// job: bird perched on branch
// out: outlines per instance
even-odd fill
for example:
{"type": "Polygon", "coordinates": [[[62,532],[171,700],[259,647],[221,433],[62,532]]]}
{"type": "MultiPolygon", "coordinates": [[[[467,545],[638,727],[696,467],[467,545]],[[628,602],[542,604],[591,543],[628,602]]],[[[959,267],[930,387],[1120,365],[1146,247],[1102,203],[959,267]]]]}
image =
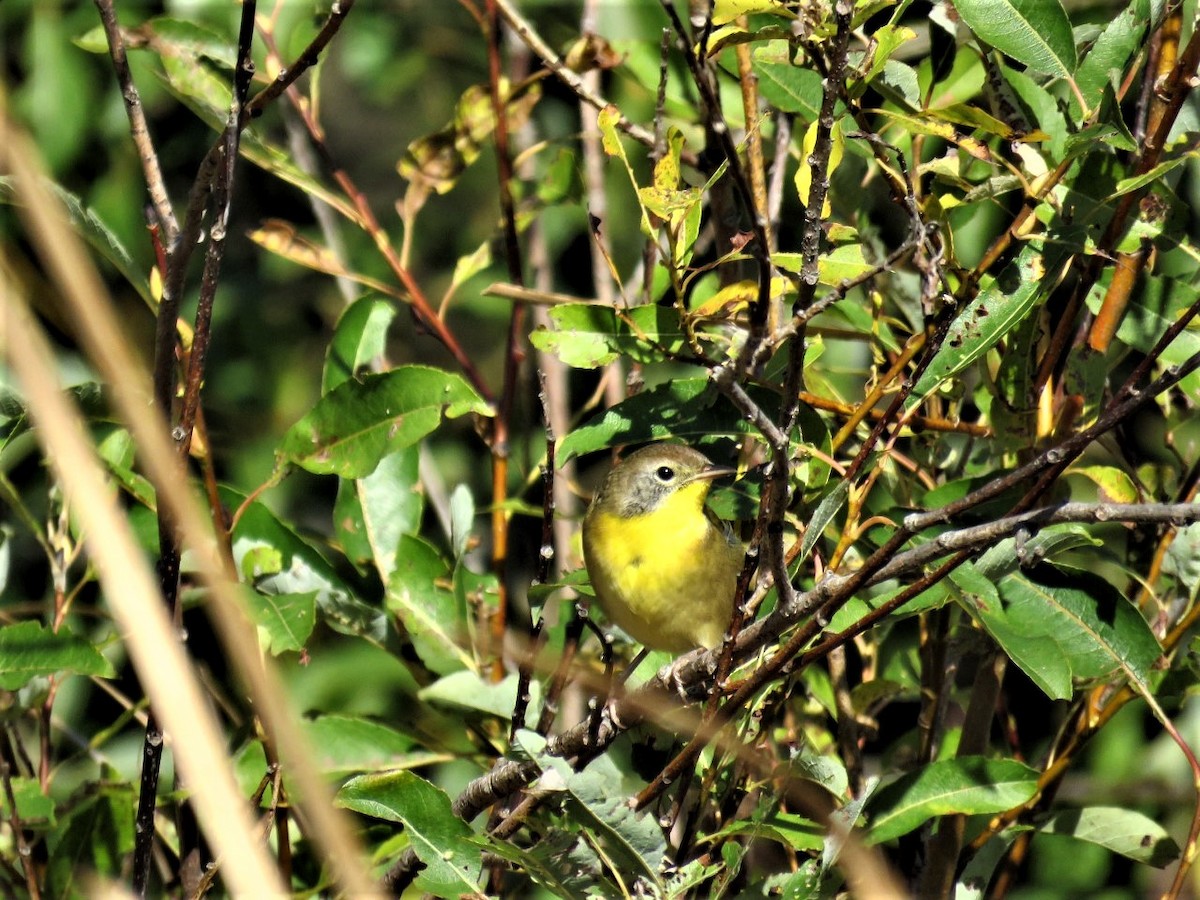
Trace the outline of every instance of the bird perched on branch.
{"type": "Polygon", "coordinates": [[[735,473],[731,468],[714,465],[705,455],[691,448],[672,444],[655,444],[636,451],[613,466],[585,515],[582,534],[585,563],[596,597],[609,619],[646,647],[676,653],[719,646],[730,623],[737,578],[743,564],[744,550],[740,541],[704,506],[713,479],[735,473]]]}

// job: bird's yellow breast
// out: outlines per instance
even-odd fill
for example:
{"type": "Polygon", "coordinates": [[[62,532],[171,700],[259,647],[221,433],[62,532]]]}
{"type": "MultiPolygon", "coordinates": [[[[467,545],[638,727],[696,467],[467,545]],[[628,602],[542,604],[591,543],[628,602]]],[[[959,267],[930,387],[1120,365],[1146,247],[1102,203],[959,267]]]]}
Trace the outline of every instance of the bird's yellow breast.
{"type": "Polygon", "coordinates": [[[703,505],[708,485],[697,483],[681,487],[648,513],[625,517],[598,509],[589,512],[583,531],[584,550],[596,596],[609,618],[638,641],[651,647],[676,652],[719,645],[730,620],[737,575],[743,562],[740,544],[707,518],[703,505]]]}

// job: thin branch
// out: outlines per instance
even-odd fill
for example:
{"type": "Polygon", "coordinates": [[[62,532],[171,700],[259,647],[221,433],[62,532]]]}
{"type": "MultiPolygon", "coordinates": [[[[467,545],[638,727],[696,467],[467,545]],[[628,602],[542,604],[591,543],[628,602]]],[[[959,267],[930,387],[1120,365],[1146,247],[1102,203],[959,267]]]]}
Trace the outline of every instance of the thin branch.
{"type": "MultiPolygon", "coordinates": [[[[254,29],[255,0],[244,0],[237,47],[237,57],[229,116],[221,144],[222,164],[216,173],[213,196],[216,213],[210,230],[182,409],[178,425],[172,429],[182,467],[188,456],[199,403],[199,396],[211,330],[211,316],[224,250],[240,134],[239,122],[254,70],[251,54],[254,29]]],[[[149,714],[143,745],[133,869],[131,885],[135,895],[145,896],[149,881],[155,832],[158,779],[164,745],[162,730],[153,707],[149,714]]],[[[181,553],[179,536],[166,506],[161,504],[157,512],[160,547],[159,575],[165,603],[173,618],[178,621],[179,611],[177,602],[181,553]]],[[[173,317],[165,343],[156,345],[156,360],[173,358],[175,327],[173,317]]],[[[160,394],[158,398],[164,415],[170,416],[170,400],[160,394]]],[[[164,336],[164,318],[160,309],[160,336],[164,336]]]]}
{"type": "MultiPolygon", "coordinates": [[[[561,58],[540,36],[529,22],[520,14],[511,0],[495,0],[496,7],[514,32],[555,75],[582,100],[586,102],[598,112],[609,106],[610,102],[590,87],[580,75],[567,67],[561,58]]],[[[630,122],[622,116],[616,124],[619,129],[646,147],[654,148],[655,143],[653,135],[640,126],[630,122]]],[[[691,165],[695,163],[694,157],[687,160],[691,165]]]]}
{"type": "MultiPolygon", "coordinates": [[[[1181,524],[1200,521],[1200,504],[1068,504],[1036,510],[982,525],[944,533],[927,544],[893,556],[866,578],[829,573],[810,590],[798,595],[795,612],[779,611],[747,628],[737,640],[738,658],[746,658],[818,607],[827,607],[832,599],[850,596],[856,590],[921,570],[932,561],[952,553],[977,552],[1023,530],[1073,522],[1104,523],[1124,522],[1181,524]]],[[[709,682],[719,650],[692,652],[637,690],[627,694],[601,716],[599,728],[589,738],[589,722],[582,722],[562,734],[548,739],[547,754],[573,760],[580,767],[605,750],[622,731],[645,720],[648,713],[661,714],[664,697],[706,696],[703,686],[709,682]],[[663,691],[668,680],[679,690],[663,691]]],[[[473,780],[453,803],[454,812],[468,822],[494,802],[528,784],[540,771],[535,761],[500,759],[488,774],[473,780]]],[[[885,612],[875,611],[855,626],[805,653],[794,665],[804,667],[894,611],[900,604],[889,604],[885,612]]],[[[698,737],[711,737],[766,680],[755,678],[745,681],[722,708],[719,716],[698,737]]],[[[384,880],[393,889],[412,873],[415,857],[398,861],[384,880]]],[[[769,667],[771,678],[780,674],[793,655],[782,650],[755,671],[769,667]]],[[[943,573],[940,569],[919,581],[919,590],[904,593],[904,603],[934,583],[943,573]]]]}
{"type": "MultiPolygon", "coordinates": [[[[496,609],[490,611],[490,620],[481,632],[488,640],[486,651],[491,657],[492,680],[500,681],[504,674],[503,645],[508,609],[507,577],[510,516],[506,508],[510,451],[509,436],[524,354],[525,304],[514,304],[511,310],[504,359],[504,370],[500,401],[491,425],[490,447],[492,458],[492,570],[497,579],[498,592],[496,609]]],[[[524,285],[521,256],[512,186],[514,177],[509,141],[506,98],[503,94],[501,67],[501,23],[495,0],[486,0],[489,91],[492,109],[503,243],[510,282],[520,287],[524,285]]]]}
{"type": "Polygon", "coordinates": [[[280,71],[270,85],[254,96],[242,109],[239,119],[239,128],[243,128],[253,119],[261,115],[265,107],[279,97],[309,69],[319,61],[320,55],[340,29],[346,17],[355,5],[356,0],[334,0],[330,8],[330,12],[318,33],[290,65],[280,71]]]}
{"type": "Polygon", "coordinates": [[[178,236],[179,228],[169,198],[140,97],[129,66],[123,34],[118,23],[113,0],[94,0],[100,15],[120,91],[130,123],[131,135],[141,163],[143,176],[158,225],[162,229],[165,242],[170,246],[178,236]]]}

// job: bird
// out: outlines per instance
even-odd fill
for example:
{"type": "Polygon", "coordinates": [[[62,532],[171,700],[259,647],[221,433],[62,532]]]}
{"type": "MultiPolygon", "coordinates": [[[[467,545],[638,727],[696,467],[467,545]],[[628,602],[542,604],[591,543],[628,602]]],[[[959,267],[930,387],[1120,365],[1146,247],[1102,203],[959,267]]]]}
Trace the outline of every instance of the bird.
{"type": "Polygon", "coordinates": [[[737,580],[745,558],[742,542],[704,506],[713,479],[733,474],[735,469],[714,465],[702,452],[683,445],[659,442],[636,451],[614,465],[590,504],[583,521],[582,538],[585,564],[596,598],[610,621],[647,648],[679,654],[701,647],[711,649],[720,646],[730,623],[737,580]]]}

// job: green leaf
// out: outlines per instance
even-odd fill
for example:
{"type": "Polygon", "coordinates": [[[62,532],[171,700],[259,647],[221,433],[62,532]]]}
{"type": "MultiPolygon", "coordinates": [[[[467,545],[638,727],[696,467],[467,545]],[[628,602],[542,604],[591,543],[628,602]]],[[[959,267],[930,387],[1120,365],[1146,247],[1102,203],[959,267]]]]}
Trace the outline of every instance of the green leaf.
{"type": "Polygon", "coordinates": [[[197,24],[192,21],[163,16],[151,19],[139,26],[139,30],[154,41],[152,45],[158,51],[193,58],[206,58],[232,71],[236,63],[236,48],[226,35],[197,24]]]}
{"type": "Polygon", "coordinates": [[[466,414],[491,415],[491,410],[461,376],[430,367],[412,365],[342,383],[319,401],[314,408],[287,432],[278,451],[278,458],[319,474],[333,473],[345,478],[357,478],[370,474],[387,453],[412,445],[437,428],[444,416],[452,419],[466,414]]]}
{"type": "Polygon", "coordinates": [[[217,130],[222,129],[227,118],[232,93],[229,79],[219,76],[197,58],[167,53],[161,56],[164,75],[171,90],[191,107],[196,114],[217,130]]]}
{"type": "Polygon", "coordinates": [[[402,823],[411,846],[425,867],[415,880],[416,890],[443,897],[481,896],[478,883],[481,871],[481,855],[480,840],[462,820],[453,813],[449,798],[441,789],[407,771],[358,776],[346,783],[339,791],[336,798],[337,805],[377,818],[402,823]]]}
{"type": "Polygon", "coordinates": [[[648,305],[625,310],[594,304],[565,304],[549,310],[550,327],[537,329],[530,336],[531,343],[538,349],[556,355],[567,365],[578,368],[594,368],[606,365],[621,356],[640,362],[655,362],[661,359],[664,349],[670,352],[679,352],[685,344],[678,311],[673,308],[648,305]]]}
{"type": "Polygon", "coordinates": [[[1071,23],[1059,0],[956,0],[955,8],[962,19],[976,35],[998,50],[1033,70],[1058,77],[1067,78],[1075,71],[1077,59],[1071,23]]]}
{"type": "Polygon", "coordinates": [[[1056,254],[1052,261],[1032,246],[1026,245],[1016,259],[995,278],[984,278],[978,296],[963,309],[950,325],[946,338],[920,379],[905,408],[914,408],[943,381],[956,375],[980,358],[1026,318],[1035,307],[1041,303],[1057,283],[1061,261],[1060,255],[1056,254]]]}
{"type": "Polygon", "coordinates": [[[357,376],[360,371],[374,360],[382,357],[386,346],[387,331],[396,314],[396,305],[388,300],[368,295],[357,300],[346,309],[339,319],[328,348],[322,378],[322,393],[326,394],[343,383],[357,376]]]}
{"type": "Polygon", "coordinates": [[[114,880],[122,878],[122,869],[134,847],[134,815],[135,801],[133,787],[127,783],[116,785],[101,781],[98,785],[89,786],[60,810],[58,826],[48,839],[49,855],[44,896],[62,898],[94,895],[95,878],[114,880]]]}
{"type": "Polygon", "coordinates": [[[771,13],[791,17],[795,15],[779,0],[714,0],[712,11],[712,24],[717,25],[723,25],[739,17],[763,13],[771,13]]]}
{"type": "Polygon", "coordinates": [[[324,715],[302,723],[302,727],[315,754],[317,764],[325,774],[337,777],[357,772],[400,769],[427,765],[444,760],[446,756],[421,749],[414,739],[382,724],[363,718],[341,715],[324,715]]]}
{"type": "Polygon", "coordinates": [[[739,417],[707,378],[680,378],[639,393],[615,405],[577,428],[558,443],[559,461],[619,444],[638,444],[672,437],[696,444],[700,438],[717,434],[734,434],[740,426],[739,417]]]}
{"type": "MultiPolygon", "coordinates": [[[[1118,87],[1128,62],[1141,46],[1144,33],[1151,19],[1150,0],[1132,0],[1127,7],[1108,24],[1089,50],[1075,74],[1075,80],[1080,92],[1090,109],[1095,109],[1103,95],[1105,86],[1118,87]]],[[[1071,99],[1072,110],[1075,115],[1081,115],[1078,99],[1072,94],[1071,99]]]]}
{"type": "Polygon", "coordinates": [[[814,121],[818,117],[823,98],[822,80],[819,73],[809,68],[794,65],[785,58],[781,60],[777,52],[769,50],[758,50],[753,57],[753,69],[758,78],[759,91],[770,104],[781,112],[796,114],[806,121],[814,121]]]}
{"type": "MultiPolygon", "coordinates": [[[[493,682],[472,671],[458,671],[445,676],[420,691],[418,698],[433,705],[445,708],[481,712],[509,721],[515,708],[519,678],[514,674],[499,682],[493,682]]],[[[540,705],[539,683],[535,681],[530,685],[531,695],[527,707],[535,711],[540,705]]]]}
{"type": "Polygon", "coordinates": [[[850,482],[844,479],[837,483],[834,487],[820,502],[807,523],[801,545],[798,561],[805,560],[825,529],[834,518],[845,503],[849,492],[850,482]]]}
{"type": "MultiPolygon", "coordinates": [[[[615,105],[610,104],[597,113],[597,126],[601,134],[601,144],[604,151],[608,156],[615,156],[622,162],[634,192],[637,193],[639,187],[636,175],[629,161],[617,130],[622,115],[615,105]]],[[[641,232],[646,238],[654,239],[656,232],[644,207],[639,206],[641,232]]]]}
{"type": "MultiPolygon", "coordinates": [[[[259,592],[269,594],[302,594],[313,591],[324,621],[336,630],[346,634],[362,636],[379,643],[386,637],[388,625],[384,611],[360,601],[330,563],[312,546],[303,540],[260,503],[254,502],[246,508],[233,530],[232,539],[233,556],[239,572],[251,579],[259,592]]],[[[222,500],[231,510],[241,506],[245,497],[226,487],[222,492],[222,500]]]]}
{"type": "MultiPolygon", "coordinates": [[[[157,309],[157,301],[153,295],[147,276],[140,268],[122,242],[94,210],[86,205],[80,197],[66,190],[54,182],[46,181],[45,185],[65,206],[69,220],[75,232],[86,240],[91,247],[114,267],[151,309],[157,309]]],[[[0,202],[10,204],[16,203],[16,189],[12,176],[2,176],[0,180],[0,202]]]]}
{"type": "MultiPolygon", "coordinates": [[[[658,895],[661,889],[660,873],[669,848],[654,816],[634,812],[627,802],[642,786],[640,780],[621,770],[608,754],[591,761],[583,771],[575,772],[566,761],[538,753],[538,762],[548,771],[538,783],[546,789],[562,792],[569,801],[571,830],[582,830],[587,836],[587,844],[598,843],[609,865],[618,865],[633,895],[645,891],[658,895]],[[641,887],[634,890],[631,882],[640,883],[641,887]]],[[[522,732],[519,739],[527,746],[537,746],[542,740],[529,732],[522,732]]]]}
{"type": "Polygon", "coordinates": [[[807,853],[819,850],[824,846],[826,838],[826,830],[811,820],[799,815],[786,813],[777,813],[760,820],[735,820],[719,831],[719,836],[739,837],[744,836],[749,839],[763,839],[775,841],[785,847],[807,853]]]}
{"type": "Polygon", "coordinates": [[[1122,111],[1112,86],[1106,82],[1102,85],[1102,95],[1095,122],[1068,137],[1065,143],[1066,158],[1073,158],[1085,155],[1093,151],[1096,143],[1104,143],[1116,149],[1131,152],[1137,150],[1138,144],[1130,132],[1124,120],[1122,111]]]}
{"type": "Polygon", "coordinates": [[[268,594],[252,591],[246,593],[248,609],[252,619],[259,629],[262,648],[275,655],[289,651],[298,652],[303,649],[314,627],[317,591],[292,594],[268,594]]]}
{"type": "Polygon", "coordinates": [[[17,624],[0,627],[0,689],[16,691],[35,678],[61,673],[72,673],[110,678],[116,675],[110,662],[88,641],[75,635],[67,627],[62,627],[55,633],[37,621],[25,621],[17,624]]]}
{"type": "Polygon", "coordinates": [[[1189,150],[1162,162],[1143,174],[1122,179],[1117,182],[1113,194],[1108,198],[1110,201],[1124,194],[1139,190],[1148,185],[1162,180],[1164,175],[1181,165],[1200,159],[1200,151],[1189,150]]]}
{"type": "Polygon", "coordinates": [[[1137,609],[1108,581],[1093,573],[1043,563],[1029,569],[1015,569],[998,582],[1002,604],[977,596],[969,597],[963,604],[1020,668],[1052,699],[1068,699],[1072,694],[1075,681],[1107,678],[1119,672],[1132,680],[1144,684],[1162,649],[1137,609]]]}
{"type": "Polygon", "coordinates": [[[135,457],[135,447],[132,436],[126,429],[114,427],[109,433],[104,435],[97,443],[97,453],[106,464],[109,471],[128,494],[149,510],[157,510],[157,499],[154,487],[150,481],[134,469],[135,457]]]}
{"type": "Polygon", "coordinates": [[[983,900],[987,897],[986,890],[990,884],[996,868],[1005,857],[1017,833],[1015,829],[1010,829],[991,839],[973,856],[963,870],[955,885],[954,900],[983,900]]]}
{"type": "MultiPolygon", "coordinates": [[[[229,69],[233,68],[236,62],[236,49],[227,37],[192,21],[160,16],[145,21],[136,28],[140,39],[127,45],[130,50],[150,49],[175,55],[182,55],[192,58],[205,57],[229,69]]],[[[108,46],[103,27],[99,25],[73,40],[76,45],[89,52],[107,54],[108,46]]]]}
{"type": "Polygon", "coordinates": [[[334,509],[334,526],[344,552],[355,562],[372,562],[385,583],[395,569],[397,548],[402,534],[418,533],[424,509],[424,502],[419,480],[419,447],[414,445],[386,455],[371,474],[355,480],[341,480],[334,509]]]}
{"type": "Polygon", "coordinates": [[[1166,573],[1174,575],[1185,589],[1188,596],[1194,598],[1200,590],[1200,523],[1194,523],[1178,530],[1167,552],[1163,568],[1166,573]]]}
{"type": "Polygon", "coordinates": [[[920,89],[917,71],[910,66],[896,60],[888,59],[883,68],[882,73],[871,82],[871,86],[889,101],[898,105],[907,112],[914,113],[920,106],[920,89]]]}
{"type": "Polygon", "coordinates": [[[961,757],[933,762],[901,777],[877,791],[868,803],[871,826],[866,839],[871,844],[881,843],[904,835],[927,823],[933,817],[955,814],[990,814],[1010,809],[1029,800],[1037,791],[1037,771],[1014,760],[977,757],[961,757]]]}
{"type": "MultiPolygon", "coordinates": [[[[820,283],[833,286],[862,276],[874,270],[875,266],[864,258],[863,244],[853,243],[836,247],[821,256],[818,261],[820,283]]],[[[774,253],[771,261],[778,267],[786,271],[798,273],[802,270],[803,255],[799,253],[774,253]]]]}
{"type": "MultiPolygon", "coordinates": [[[[1117,336],[1120,341],[1139,352],[1148,353],[1182,312],[1200,299],[1200,290],[1184,281],[1152,274],[1141,277],[1119,326],[1117,336]]],[[[1200,350],[1200,330],[1193,326],[1183,330],[1165,349],[1161,358],[1168,366],[1181,363],[1200,350]]],[[[1111,277],[1111,271],[1098,288],[1089,293],[1086,303],[1093,313],[1098,312],[1111,277]]]]}
{"type": "Polygon", "coordinates": [[[450,571],[449,566],[434,547],[422,539],[411,535],[403,535],[398,545],[396,557],[397,564],[386,585],[386,603],[388,609],[399,617],[418,655],[427,668],[440,675],[475,667],[474,659],[465,647],[469,646],[468,624],[466,610],[446,584],[450,571]]]}
{"type": "Polygon", "coordinates": [[[869,64],[862,69],[863,82],[869,82],[884,71],[898,47],[917,38],[916,32],[909,27],[892,24],[886,24],[874,30],[872,36],[874,47],[869,64]]]}
{"type": "MultiPolygon", "coordinates": [[[[56,820],[54,799],[43,793],[38,778],[14,776],[9,779],[16,803],[16,809],[23,826],[28,827],[54,826],[56,820]]],[[[11,812],[6,791],[0,791],[0,812],[7,821],[11,816],[11,812]]]]}
{"type": "Polygon", "coordinates": [[[1046,833],[1070,836],[1102,847],[1140,863],[1162,868],[1179,858],[1180,848],[1161,825],[1138,811],[1124,808],[1095,806],[1078,809],[1057,810],[1039,826],[1039,830],[1046,833]]]}
{"type": "Polygon", "coordinates": [[[1081,475],[1094,483],[1099,490],[1099,502],[1136,503],[1139,497],[1137,489],[1133,481],[1127,473],[1113,466],[1096,465],[1070,468],[1067,473],[1081,475]]]}
{"type": "Polygon", "coordinates": [[[1001,64],[1000,70],[1007,85],[1033,117],[1032,126],[1049,136],[1049,141],[1041,145],[1048,149],[1049,159],[1058,160],[1063,158],[1066,142],[1070,135],[1070,127],[1056,97],[1041,83],[1041,79],[1032,77],[1029,73],[1001,64]]]}

